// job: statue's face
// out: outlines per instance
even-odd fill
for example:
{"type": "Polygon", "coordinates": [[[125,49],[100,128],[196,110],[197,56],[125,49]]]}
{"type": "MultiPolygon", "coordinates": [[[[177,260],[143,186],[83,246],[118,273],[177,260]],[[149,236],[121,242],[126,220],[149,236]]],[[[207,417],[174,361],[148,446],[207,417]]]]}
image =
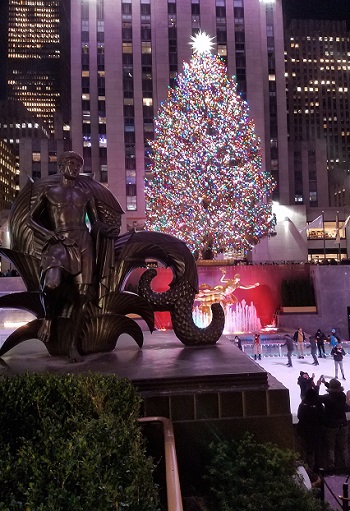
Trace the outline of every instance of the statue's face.
{"type": "Polygon", "coordinates": [[[75,179],[79,174],[81,166],[81,164],[79,160],[73,157],[69,158],[68,158],[62,162],[61,169],[61,173],[68,179],[75,179]]]}

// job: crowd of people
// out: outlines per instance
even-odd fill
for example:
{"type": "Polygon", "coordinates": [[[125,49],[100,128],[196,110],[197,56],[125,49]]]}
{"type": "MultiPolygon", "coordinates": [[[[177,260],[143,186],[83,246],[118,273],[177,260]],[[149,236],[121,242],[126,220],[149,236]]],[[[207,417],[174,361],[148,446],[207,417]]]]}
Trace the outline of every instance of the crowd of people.
{"type": "MultiPolygon", "coordinates": [[[[346,381],[343,360],[346,355],[342,342],[335,329],[331,329],[327,335],[319,328],[314,335],[307,334],[300,326],[293,335],[285,334],[285,342],[281,345],[287,347],[287,367],[293,367],[293,355],[295,351],[298,359],[303,359],[309,353],[312,358],[312,365],[320,367],[320,361],[328,356],[334,360],[334,378],[327,381],[322,374],[316,382],[315,373],[300,371],[296,383],[300,388],[300,403],[297,414],[298,419],[297,430],[305,460],[309,468],[317,473],[321,467],[330,473],[337,471],[348,473],[350,469],[350,461],[348,435],[349,435],[346,412],[350,412],[350,390],[345,394],[344,389],[339,379],[346,381]]],[[[262,348],[259,334],[255,333],[253,337],[253,356],[255,360],[260,360],[262,356],[262,348]]],[[[235,341],[237,345],[238,336],[236,336],[235,341]]]]}
{"type": "Polygon", "coordinates": [[[19,276],[19,274],[16,269],[12,268],[13,269],[7,269],[9,270],[5,271],[6,272],[0,271],[0,277],[15,277],[19,276]]]}
{"type": "Polygon", "coordinates": [[[346,353],[345,352],[340,337],[336,334],[336,330],[332,329],[330,334],[327,337],[319,328],[314,335],[307,335],[303,330],[301,326],[295,332],[293,336],[286,334],[284,344],[281,345],[287,347],[287,367],[293,367],[292,360],[292,355],[296,347],[297,349],[298,359],[304,359],[306,349],[310,348],[310,353],[313,359],[313,365],[318,366],[319,364],[319,359],[326,358],[325,343],[329,342],[331,348],[330,355],[333,357],[335,369],[335,378],[338,378],[339,370],[340,370],[343,380],[346,380],[343,364],[343,359],[346,353]]]}
{"type": "Polygon", "coordinates": [[[315,375],[301,372],[298,380],[301,390],[301,400],[297,414],[298,420],[297,429],[308,466],[317,472],[321,466],[330,472],[337,470],[348,472],[349,463],[348,448],[348,429],[346,413],[350,408],[343,387],[338,379],[334,378],[327,382],[322,375],[317,382],[314,381],[315,375]],[[326,393],[321,393],[320,388],[323,383],[326,393]]]}
{"type": "MultiPolygon", "coordinates": [[[[350,390],[346,395],[338,377],[340,372],[343,380],[346,380],[343,365],[343,359],[346,354],[340,339],[334,328],[327,337],[319,328],[314,335],[307,336],[301,327],[295,333],[292,339],[292,344],[297,343],[298,358],[303,358],[306,346],[311,348],[311,354],[314,361],[313,365],[319,365],[318,359],[326,358],[325,343],[329,342],[331,349],[330,354],[334,361],[334,377],[327,382],[323,375],[315,382],[315,375],[301,370],[297,380],[300,390],[301,401],[297,413],[298,421],[297,428],[306,462],[311,469],[317,472],[321,466],[332,473],[336,470],[349,472],[348,427],[346,413],[350,411],[350,390]],[[323,384],[326,392],[320,392],[323,384]],[[305,344],[308,339],[309,344],[305,344]]],[[[288,356],[288,366],[291,357],[288,356]]],[[[287,338],[290,346],[291,339],[287,338]]]]}

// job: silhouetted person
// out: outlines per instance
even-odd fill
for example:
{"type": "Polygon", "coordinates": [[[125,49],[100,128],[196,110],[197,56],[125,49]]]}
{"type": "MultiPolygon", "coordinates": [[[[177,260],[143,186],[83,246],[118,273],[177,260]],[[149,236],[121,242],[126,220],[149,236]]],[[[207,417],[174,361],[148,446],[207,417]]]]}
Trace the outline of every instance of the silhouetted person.
{"type": "Polygon", "coordinates": [[[307,372],[300,371],[300,374],[297,380],[297,383],[300,387],[300,396],[302,400],[305,397],[307,390],[314,388],[315,388],[316,384],[315,386],[314,380],[315,374],[313,373],[311,377],[307,372]]]}
{"type": "Polygon", "coordinates": [[[320,466],[320,449],[322,442],[322,433],[324,414],[324,409],[319,397],[317,388],[309,388],[306,392],[304,397],[298,408],[297,416],[299,421],[297,425],[297,431],[300,436],[303,449],[305,453],[305,460],[311,469],[317,471],[320,466]]]}
{"type": "Polygon", "coordinates": [[[346,396],[340,382],[336,379],[331,379],[328,383],[322,378],[320,382],[324,383],[327,388],[327,394],[318,396],[320,400],[324,405],[324,431],[327,454],[327,468],[331,471],[335,469],[336,459],[338,456],[339,460],[340,468],[345,469],[348,465],[348,456],[347,452],[348,444],[348,429],[346,415],[346,396]]]}

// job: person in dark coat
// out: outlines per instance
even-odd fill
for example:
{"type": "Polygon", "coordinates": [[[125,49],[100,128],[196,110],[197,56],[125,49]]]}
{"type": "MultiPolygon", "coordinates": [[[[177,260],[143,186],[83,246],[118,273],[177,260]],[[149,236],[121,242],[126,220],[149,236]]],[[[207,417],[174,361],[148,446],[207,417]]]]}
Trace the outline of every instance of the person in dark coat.
{"type": "Polygon", "coordinates": [[[293,351],[294,351],[294,343],[293,339],[290,335],[286,334],[285,337],[285,343],[281,345],[287,347],[287,357],[288,361],[287,365],[288,367],[292,367],[292,359],[291,359],[293,351]]]}
{"type": "Polygon", "coordinates": [[[326,447],[327,469],[333,471],[336,467],[336,457],[338,460],[339,468],[343,469],[347,469],[348,465],[348,429],[346,415],[346,396],[340,382],[336,378],[332,379],[327,383],[322,377],[321,382],[327,387],[327,394],[318,396],[320,400],[324,405],[324,434],[326,447]]]}
{"type": "Polygon", "coordinates": [[[340,340],[338,340],[336,345],[332,348],[331,353],[332,357],[333,356],[335,368],[335,378],[338,378],[338,372],[339,368],[340,368],[342,375],[343,380],[347,379],[345,377],[343,365],[343,358],[346,354],[343,348],[342,344],[340,340]]]}
{"type": "Polygon", "coordinates": [[[316,387],[314,380],[315,374],[313,373],[311,377],[307,372],[300,371],[300,374],[297,380],[297,383],[300,387],[300,396],[303,400],[305,396],[307,391],[308,390],[312,388],[315,389],[316,387]]]}
{"type": "Polygon", "coordinates": [[[311,351],[311,355],[313,359],[313,365],[319,365],[319,363],[317,357],[317,345],[315,336],[310,336],[309,339],[311,351]]]}
{"type": "Polygon", "coordinates": [[[322,433],[324,414],[324,409],[319,397],[317,388],[309,388],[306,392],[304,397],[298,408],[297,417],[298,417],[297,432],[301,439],[301,443],[305,454],[305,460],[311,470],[318,472],[320,465],[320,456],[322,441],[322,433]]]}
{"type": "Polygon", "coordinates": [[[325,347],[324,343],[326,338],[325,334],[319,329],[318,329],[315,335],[316,340],[318,349],[319,358],[326,358],[325,347]]]}

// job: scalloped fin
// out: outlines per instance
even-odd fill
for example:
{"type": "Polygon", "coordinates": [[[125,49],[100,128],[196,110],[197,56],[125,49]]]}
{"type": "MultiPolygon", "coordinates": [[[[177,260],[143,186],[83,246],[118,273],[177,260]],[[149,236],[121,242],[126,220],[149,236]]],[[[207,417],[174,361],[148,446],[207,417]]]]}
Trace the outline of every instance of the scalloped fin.
{"type": "Polygon", "coordinates": [[[147,300],[135,293],[127,291],[124,291],[119,293],[120,292],[111,293],[102,299],[101,307],[108,312],[123,315],[132,313],[137,314],[145,321],[151,333],[154,331],[154,314],[153,309],[147,300]]]}
{"type": "Polygon", "coordinates": [[[20,327],[10,334],[0,349],[0,357],[1,357],[14,347],[23,342],[30,339],[38,339],[38,332],[42,324],[42,319],[36,319],[20,327]]]}
{"type": "Polygon", "coordinates": [[[118,268],[117,277],[118,282],[122,284],[132,269],[142,266],[141,262],[145,263],[146,259],[156,259],[163,262],[166,267],[170,267],[174,274],[170,287],[177,281],[184,277],[188,280],[195,292],[198,292],[198,274],[195,259],[186,244],[181,240],[173,236],[163,233],[152,231],[132,231],[119,236],[115,241],[115,250],[116,260],[118,268]]]}
{"type": "Polygon", "coordinates": [[[136,322],[129,318],[118,314],[103,314],[88,319],[84,326],[81,343],[82,354],[86,354],[104,351],[110,351],[114,349],[118,339],[121,334],[125,333],[131,336],[140,348],[143,346],[143,333],[140,327],[136,322]]]}

